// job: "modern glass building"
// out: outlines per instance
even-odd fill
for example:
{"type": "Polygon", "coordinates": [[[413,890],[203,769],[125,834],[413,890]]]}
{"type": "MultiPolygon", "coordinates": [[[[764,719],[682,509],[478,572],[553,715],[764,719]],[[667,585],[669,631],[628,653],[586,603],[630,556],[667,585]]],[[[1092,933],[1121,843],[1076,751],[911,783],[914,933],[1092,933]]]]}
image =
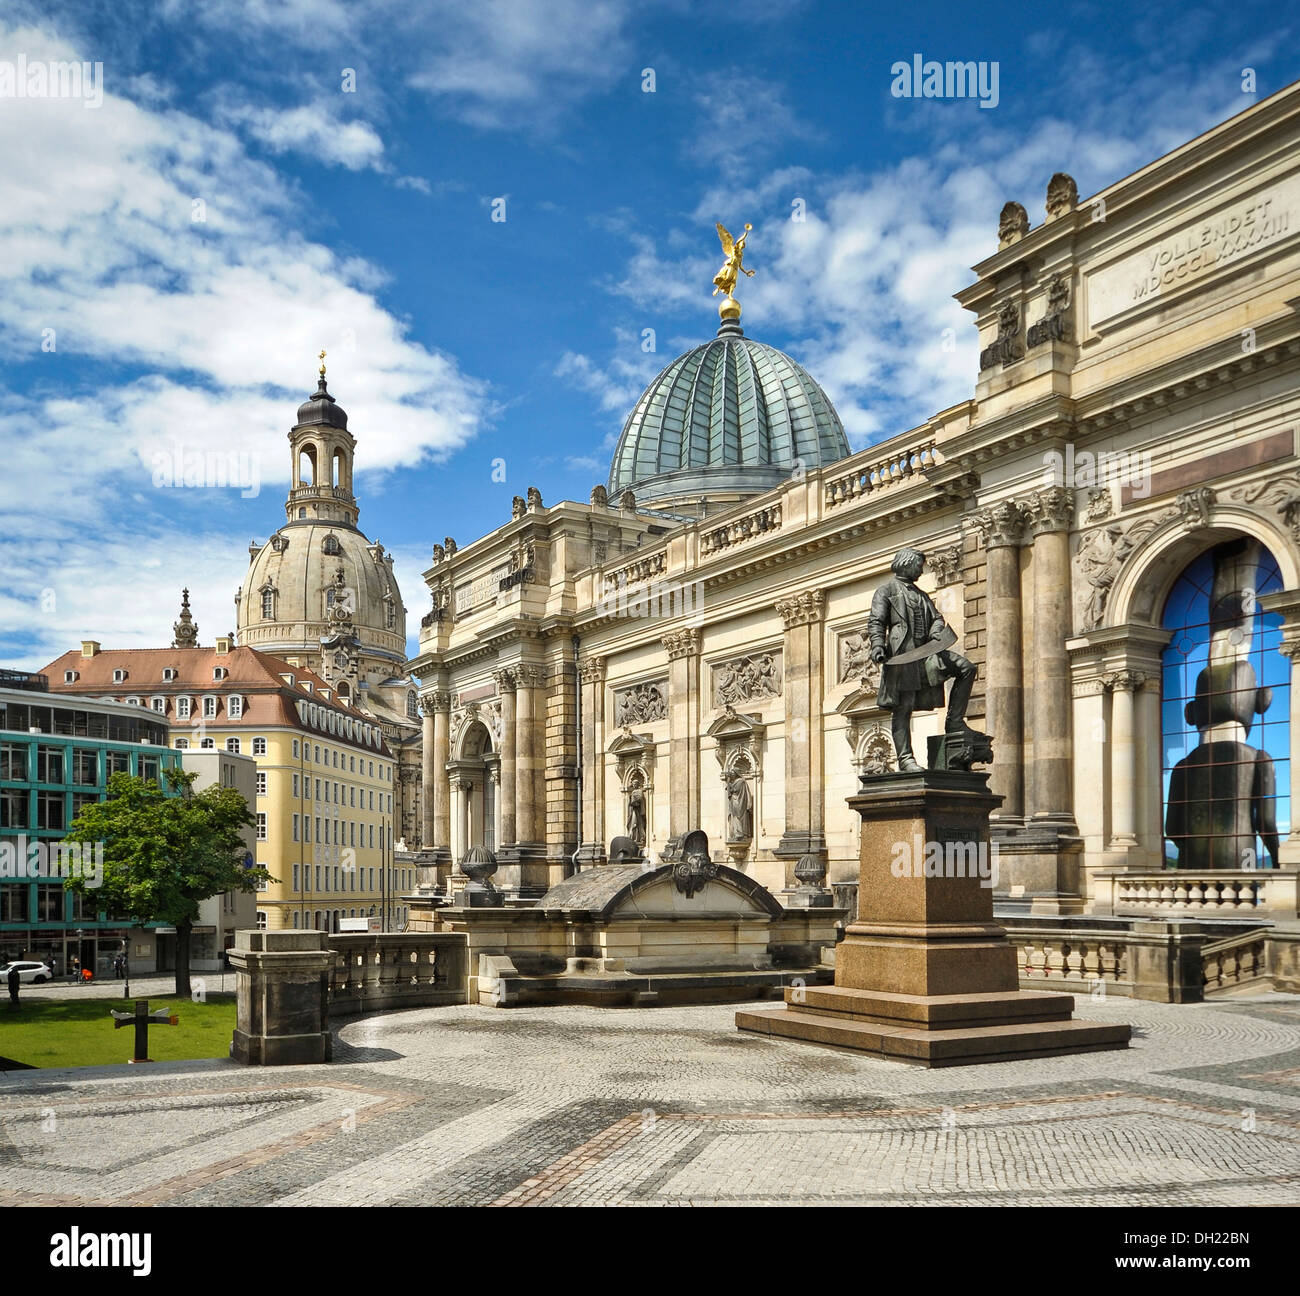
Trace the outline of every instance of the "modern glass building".
{"type": "Polygon", "coordinates": [[[113,962],[129,935],[129,927],[97,910],[93,895],[76,896],[66,891],[61,876],[50,876],[51,854],[83,805],[104,799],[108,778],[117,771],[160,780],[163,769],[181,764],[181,753],[170,748],[167,720],[140,706],[103,699],[73,698],[48,694],[46,677],[0,670],[0,960],[37,959],[49,962],[59,976],[79,967],[92,969],[97,976],[112,976],[113,962]]]}

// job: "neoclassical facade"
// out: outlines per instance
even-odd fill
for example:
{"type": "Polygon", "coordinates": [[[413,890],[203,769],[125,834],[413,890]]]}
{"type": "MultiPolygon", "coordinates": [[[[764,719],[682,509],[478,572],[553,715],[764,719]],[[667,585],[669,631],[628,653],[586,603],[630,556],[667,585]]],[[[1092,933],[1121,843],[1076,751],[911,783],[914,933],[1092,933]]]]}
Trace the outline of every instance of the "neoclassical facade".
{"type": "MultiPolygon", "coordinates": [[[[1106,910],[1120,888],[1178,884],[1232,903],[1259,868],[1300,864],[1289,799],[1298,702],[1291,671],[1300,642],[1300,319],[1300,86],[1275,95],[1084,201],[1063,173],[1050,178],[1044,223],[1034,227],[1017,201],[1004,207],[994,249],[959,296],[980,335],[980,368],[973,396],[914,429],[851,455],[830,402],[796,362],[742,336],[737,313],[723,320],[718,339],[672,362],[631,413],[605,486],[583,504],[517,497],[511,520],[471,545],[435,547],[415,673],[423,716],[422,831],[443,876],[471,844],[494,848],[506,892],[537,896],[576,869],[601,865],[615,836],[633,836],[651,856],[671,859],[687,831],[705,829],[715,857],[780,894],[825,865],[831,882],[856,876],[858,821],[846,804],[861,774],[890,770],[894,757],[865,630],[872,595],[904,543],[927,553],[926,587],[980,671],[969,716],[993,736],[1000,903],[1044,916],[1106,910]]],[[[943,718],[919,715],[918,755],[943,718]]]]}

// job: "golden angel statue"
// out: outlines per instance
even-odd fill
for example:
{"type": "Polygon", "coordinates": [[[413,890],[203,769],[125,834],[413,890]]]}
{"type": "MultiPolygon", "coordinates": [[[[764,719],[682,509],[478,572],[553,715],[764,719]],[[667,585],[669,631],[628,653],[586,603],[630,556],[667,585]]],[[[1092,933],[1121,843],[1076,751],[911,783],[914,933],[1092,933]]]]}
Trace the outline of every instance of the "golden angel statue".
{"type": "Polygon", "coordinates": [[[742,273],[749,277],[753,277],[754,271],[745,268],[742,264],[745,244],[748,234],[752,229],[752,224],[745,223],[744,232],[738,240],[733,240],[731,234],[720,222],[716,226],[722,247],[727,259],[713,280],[715,287],[713,296],[720,292],[727,296],[731,296],[738,281],[738,274],[742,273]]]}

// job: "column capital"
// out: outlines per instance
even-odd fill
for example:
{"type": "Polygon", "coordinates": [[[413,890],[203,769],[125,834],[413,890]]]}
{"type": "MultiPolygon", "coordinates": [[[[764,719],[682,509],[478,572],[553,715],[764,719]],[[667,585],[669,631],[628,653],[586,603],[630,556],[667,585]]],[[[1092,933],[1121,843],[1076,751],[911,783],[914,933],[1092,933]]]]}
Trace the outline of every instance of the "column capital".
{"type": "Polygon", "coordinates": [[[1103,680],[1106,689],[1111,692],[1130,691],[1136,693],[1144,687],[1147,680],[1146,673],[1134,670],[1120,670],[1106,675],[1103,680]]]}
{"type": "Polygon", "coordinates": [[[452,696],[449,690],[436,690],[421,695],[419,699],[419,706],[422,715],[431,715],[450,712],[452,701],[452,696]]]}
{"type": "Polygon", "coordinates": [[[579,668],[580,679],[585,684],[591,684],[603,682],[606,677],[607,658],[601,656],[584,658],[580,661],[579,668]]]}
{"type": "Polygon", "coordinates": [[[696,628],[688,628],[667,633],[661,637],[661,641],[666,650],[670,661],[684,657],[697,656],[700,650],[700,631],[696,628]]]}
{"type": "Polygon", "coordinates": [[[787,630],[800,626],[816,624],[821,621],[824,614],[825,602],[825,592],[820,589],[810,589],[776,601],[775,608],[782,617],[787,630]]]}
{"type": "Polygon", "coordinates": [[[506,667],[492,671],[492,676],[496,684],[499,693],[512,692],[516,689],[516,679],[514,670],[506,667]]]}
{"type": "Polygon", "coordinates": [[[977,510],[970,515],[968,520],[978,531],[985,549],[1019,546],[1023,542],[1029,518],[1029,510],[1022,500],[1004,499],[977,510]]]}
{"type": "Polygon", "coordinates": [[[1026,502],[1030,526],[1034,536],[1068,530],[1073,520],[1074,491],[1066,487],[1050,487],[1033,493],[1027,497],[1026,502]]]}
{"type": "Polygon", "coordinates": [[[543,668],[539,666],[530,664],[521,664],[511,669],[517,689],[526,689],[539,687],[544,683],[545,675],[543,668]]]}

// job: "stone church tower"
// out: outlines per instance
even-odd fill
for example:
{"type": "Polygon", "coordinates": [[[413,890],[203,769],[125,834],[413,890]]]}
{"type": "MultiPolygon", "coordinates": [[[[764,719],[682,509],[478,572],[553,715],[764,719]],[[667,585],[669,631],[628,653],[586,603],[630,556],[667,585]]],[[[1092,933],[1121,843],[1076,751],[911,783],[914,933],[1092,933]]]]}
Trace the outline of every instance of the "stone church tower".
{"type": "Polygon", "coordinates": [[[293,665],[308,667],[334,686],[340,697],[375,717],[399,759],[399,781],[393,792],[396,838],[413,845],[419,826],[420,729],[415,688],[406,677],[406,611],[394,576],[392,556],[358,529],[359,509],[352,489],[356,438],[349,432],[347,414],[328,391],[323,362],[316,391],[299,408],[296,423],[289,433],[292,468],[285,522],[266,544],[251,543],[248,574],[236,597],[239,644],[272,654],[293,665]]]}

